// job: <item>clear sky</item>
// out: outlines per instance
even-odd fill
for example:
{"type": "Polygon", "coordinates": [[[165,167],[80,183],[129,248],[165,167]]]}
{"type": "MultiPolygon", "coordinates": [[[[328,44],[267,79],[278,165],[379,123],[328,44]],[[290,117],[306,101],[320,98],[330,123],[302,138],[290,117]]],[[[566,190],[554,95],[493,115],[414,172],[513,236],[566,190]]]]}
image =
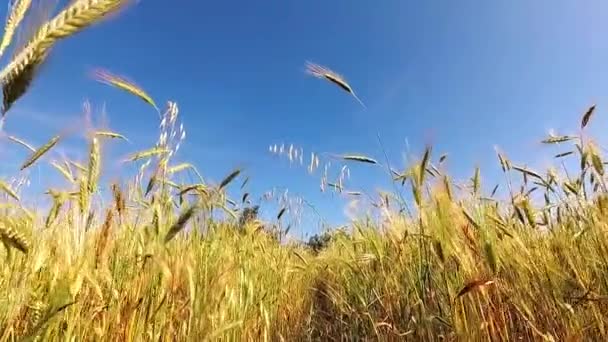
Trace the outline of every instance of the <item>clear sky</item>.
{"type": "MultiPolygon", "coordinates": [[[[491,189],[498,170],[493,146],[500,146],[515,161],[543,167],[553,152],[538,144],[551,128],[562,133],[577,133],[581,113],[592,103],[598,103],[598,112],[592,124],[596,136],[606,130],[608,75],[608,3],[602,0],[422,1],[396,0],[350,0],[190,1],[142,0],[122,14],[59,44],[29,93],[14,107],[4,129],[36,144],[41,144],[63,127],[79,120],[83,100],[89,99],[97,113],[105,102],[109,127],[134,141],[125,151],[153,144],[157,136],[158,118],[146,105],[120,92],[92,81],[87,73],[98,66],[136,81],[161,104],[170,99],[178,102],[188,135],[179,159],[193,161],[209,180],[219,181],[235,167],[244,167],[250,178],[250,191],[258,195],[274,186],[290,188],[290,193],[304,196],[330,222],[341,222],[345,203],[319,191],[319,176],[307,175],[304,167],[291,167],[285,158],[279,159],[267,153],[269,144],[293,143],[309,152],[360,153],[384,160],[377,138],[378,132],[396,169],[404,166],[403,155],[409,145],[410,153],[421,154],[425,144],[432,144],[437,154],[448,152],[450,173],[460,178],[469,177],[478,164],[491,189]],[[367,110],[332,85],[305,75],[304,67],[307,60],[325,65],[344,75],[366,104],[367,110]]],[[[351,185],[354,190],[387,187],[385,174],[377,168],[352,167],[351,185]]],[[[5,162],[0,171],[7,176],[27,155],[4,142],[0,146],[5,162]]],[[[63,149],[84,151],[86,147],[75,142],[63,149]]],[[[313,222],[297,234],[316,230],[313,222]]]]}

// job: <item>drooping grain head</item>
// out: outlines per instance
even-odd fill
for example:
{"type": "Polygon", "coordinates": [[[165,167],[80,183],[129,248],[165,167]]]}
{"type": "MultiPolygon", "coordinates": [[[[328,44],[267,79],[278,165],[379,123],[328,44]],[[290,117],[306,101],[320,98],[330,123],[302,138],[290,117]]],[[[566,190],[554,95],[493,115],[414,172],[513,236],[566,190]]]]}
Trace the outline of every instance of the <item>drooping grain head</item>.
{"type": "Polygon", "coordinates": [[[3,87],[4,99],[3,116],[17,99],[25,93],[40,66],[47,57],[53,45],[60,40],[68,37],[98,22],[109,14],[114,13],[127,4],[130,0],[80,0],[73,2],[49,21],[43,24],[24,47],[15,55],[5,68],[0,71],[0,82],[3,87]]]}
{"type": "Polygon", "coordinates": [[[327,68],[311,62],[306,62],[306,70],[308,74],[314,77],[319,78],[325,79],[341,88],[352,96],[365,108],[364,104],[357,96],[352,88],[344,78],[340,75],[327,68]]]}
{"type": "Polygon", "coordinates": [[[7,221],[0,221],[0,238],[4,244],[20,251],[27,254],[30,248],[31,244],[29,240],[11,224],[11,220],[7,221]]]}
{"type": "Polygon", "coordinates": [[[111,73],[107,71],[99,69],[93,72],[93,77],[100,82],[116,87],[129,93],[141,99],[150,105],[158,112],[159,110],[154,100],[139,86],[123,77],[118,76],[111,73]]]}

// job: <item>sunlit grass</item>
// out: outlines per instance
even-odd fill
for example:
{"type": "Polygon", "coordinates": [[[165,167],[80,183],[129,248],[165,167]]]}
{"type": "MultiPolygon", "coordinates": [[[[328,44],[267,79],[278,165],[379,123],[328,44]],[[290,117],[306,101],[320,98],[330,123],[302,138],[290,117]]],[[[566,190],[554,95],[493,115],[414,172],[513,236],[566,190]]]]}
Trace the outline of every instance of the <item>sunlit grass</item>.
{"type": "MultiPolygon", "coordinates": [[[[442,167],[447,155],[436,157],[430,147],[403,171],[396,171],[379,159],[357,154],[334,154],[340,169],[336,182],[328,178],[329,162],[322,164],[321,187],[351,196],[363,196],[363,192],[345,190],[350,184],[350,162],[369,167],[385,167],[395,186],[395,193],[366,194],[382,219],[367,218],[351,221],[345,228],[326,231],[303,243],[285,239],[290,226],[284,227],[279,222],[291,208],[283,197],[276,217],[262,221],[255,205],[251,207],[240,167],[230,172],[217,184],[208,183],[194,165],[174,160],[186,135],[177,104],[170,101],[162,112],[150,95],[124,78],[105,73],[104,82],[136,96],[161,114],[157,144],[133,153],[120,162],[137,167],[137,176],[106,185],[101,179],[107,141],[127,142],[127,136],[107,130],[86,132],[85,160],[52,160],[48,158],[67,132],[49,132],[48,142],[37,148],[27,143],[28,137],[5,136],[15,147],[31,151],[21,168],[47,163],[68,181],[63,189],[48,189],[49,210],[28,208],[22,201],[23,174],[0,181],[0,337],[0,341],[30,340],[51,341],[81,340],[152,341],[213,340],[266,341],[347,340],[552,341],[605,340],[608,292],[608,192],[605,181],[604,158],[596,144],[583,133],[593,120],[594,105],[582,115],[579,135],[549,136],[541,142],[564,147],[555,159],[572,158],[575,169],[531,170],[498,153],[497,161],[505,175],[506,199],[483,193],[479,167],[466,184],[455,184],[442,167]],[[191,172],[193,182],[183,182],[180,173],[191,172]],[[230,198],[227,191],[240,191],[239,201],[230,198]],[[412,200],[406,201],[400,191],[410,191],[412,200]]],[[[273,146],[270,151],[287,157],[312,173],[320,167],[320,156],[312,152],[309,165],[305,165],[302,149],[273,146]]],[[[71,4],[90,17],[91,24],[122,1],[90,1],[71,4]]],[[[343,79],[318,73],[354,95],[343,79]]],[[[22,65],[18,63],[6,73],[17,80],[22,65]]],[[[51,34],[40,38],[37,44],[55,37],[51,34]]],[[[58,16],[56,25],[66,22],[58,16]]],[[[17,54],[22,60],[31,55],[17,54]]]]}

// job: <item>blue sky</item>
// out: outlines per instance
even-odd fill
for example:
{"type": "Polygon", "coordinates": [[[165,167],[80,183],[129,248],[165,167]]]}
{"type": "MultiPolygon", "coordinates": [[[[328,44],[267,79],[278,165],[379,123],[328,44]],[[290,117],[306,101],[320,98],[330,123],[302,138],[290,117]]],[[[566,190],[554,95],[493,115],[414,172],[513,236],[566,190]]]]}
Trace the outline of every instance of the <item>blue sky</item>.
{"type": "MultiPolygon", "coordinates": [[[[345,202],[319,192],[319,178],[268,153],[268,145],[286,143],[302,147],[305,152],[363,153],[383,160],[377,137],[379,133],[395,168],[403,167],[407,143],[412,153],[421,154],[425,144],[432,144],[437,154],[450,153],[449,170],[459,178],[469,177],[478,164],[489,189],[499,173],[493,146],[500,146],[513,160],[538,167],[545,166],[554,151],[538,144],[551,128],[564,133],[577,133],[580,116],[592,102],[599,105],[591,127],[596,136],[605,131],[608,83],[607,62],[608,3],[600,0],[578,1],[555,0],[473,1],[340,0],[282,1],[179,1],[143,0],[125,12],[57,45],[49,62],[30,91],[9,114],[6,130],[38,145],[67,125],[76,124],[84,99],[90,100],[96,111],[105,103],[109,128],[128,136],[134,143],[123,148],[131,150],[152,145],[157,137],[158,118],[146,105],[118,91],[92,81],[87,73],[98,66],[137,81],[161,104],[168,100],[177,101],[189,136],[178,157],[195,163],[206,177],[218,182],[235,167],[243,167],[251,178],[249,191],[258,195],[274,186],[287,188],[315,205],[323,217],[335,224],[342,221],[345,202]],[[368,108],[364,110],[357,102],[331,85],[303,73],[306,60],[325,65],[346,76],[368,108]]],[[[373,190],[379,187],[389,189],[383,170],[353,166],[351,188],[373,190]]],[[[0,152],[17,166],[26,154],[2,142],[0,152]]],[[[73,143],[62,147],[67,151],[86,151],[86,146],[73,143]]],[[[315,231],[314,218],[297,233],[315,231]]],[[[4,175],[12,174],[10,161],[0,170],[4,175]]]]}

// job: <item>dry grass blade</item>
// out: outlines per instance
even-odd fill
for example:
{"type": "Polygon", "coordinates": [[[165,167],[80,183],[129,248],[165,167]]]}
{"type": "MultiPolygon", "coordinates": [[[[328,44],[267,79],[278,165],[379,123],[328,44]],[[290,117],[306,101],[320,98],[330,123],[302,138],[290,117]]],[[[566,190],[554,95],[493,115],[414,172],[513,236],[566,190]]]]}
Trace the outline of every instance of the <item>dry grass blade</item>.
{"type": "Polygon", "coordinates": [[[545,182],[544,178],[539,174],[536,172],[529,169],[517,166],[512,166],[512,170],[513,169],[522,173],[525,175],[528,175],[538,179],[542,182],[545,182]]]}
{"type": "Polygon", "coordinates": [[[494,197],[494,196],[496,193],[499,187],[499,184],[497,184],[493,189],[491,193],[490,197],[494,197]]]}
{"type": "Polygon", "coordinates": [[[186,225],[191,218],[194,214],[197,208],[196,206],[192,206],[187,209],[183,211],[180,215],[178,219],[170,228],[168,232],[165,237],[164,242],[166,243],[173,239],[186,225]]]}
{"type": "Polygon", "coordinates": [[[397,172],[399,171],[393,170],[391,168],[391,173],[394,175],[393,180],[394,181],[400,181],[402,186],[404,185],[410,175],[410,173],[406,171],[402,173],[397,172]]]}
{"type": "Polygon", "coordinates": [[[37,33],[32,38],[28,43],[11,61],[0,73],[0,79],[3,84],[10,83],[15,79],[30,65],[38,63],[49,51],[54,43],[75,34],[103,19],[106,15],[115,12],[124,6],[130,0],[80,0],[73,2],[59,13],[52,19],[41,26],[37,33]]]}
{"type": "Polygon", "coordinates": [[[232,182],[241,172],[241,170],[240,169],[236,169],[231,173],[224,179],[223,179],[218,188],[219,188],[220,191],[222,189],[232,182]]]}
{"type": "Polygon", "coordinates": [[[21,201],[20,200],[18,196],[14,190],[5,182],[1,180],[0,181],[0,191],[4,192],[5,193],[17,201],[21,201]]]}
{"type": "Polygon", "coordinates": [[[22,140],[16,137],[12,136],[7,136],[7,138],[11,141],[16,143],[26,148],[32,152],[35,152],[35,148],[30,145],[22,140]]]}
{"type": "Polygon", "coordinates": [[[246,177],[242,184],[241,185],[240,189],[242,189],[246,186],[249,181],[249,177],[246,177]]]}
{"type": "Polygon", "coordinates": [[[584,129],[588,124],[596,108],[596,105],[592,105],[585,113],[582,118],[581,121],[581,129],[584,129]]]}
{"type": "Polygon", "coordinates": [[[109,138],[114,139],[121,139],[128,142],[129,140],[124,136],[120,134],[112,132],[106,131],[98,131],[94,133],[97,136],[109,138]]]}
{"type": "Polygon", "coordinates": [[[158,111],[158,108],[153,99],[140,87],[124,78],[114,75],[106,71],[102,70],[95,70],[94,75],[95,79],[101,82],[118,88],[138,97],[153,107],[158,111]]]}
{"type": "Polygon", "coordinates": [[[277,220],[280,220],[286,211],[286,208],[285,207],[281,209],[277,215],[277,220]]]}
{"type": "Polygon", "coordinates": [[[305,265],[308,266],[309,263],[308,262],[301,254],[294,250],[294,251],[291,252],[305,265]]]}
{"type": "Polygon", "coordinates": [[[573,151],[570,151],[561,153],[555,155],[554,158],[562,158],[573,154],[575,152],[573,151]]]}
{"type": "Polygon", "coordinates": [[[85,173],[88,172],[87,168],[86,168],[82,165],[79,163],[75,161],[69,160],[68,163],[73,166],[81,172],[85,173]]]}
{"type": "Polygon", "coordinates": [[[135,153],[134,155],[128,158],[128,161],[132,162],[147,158],[153,157],[155,156],[159,156],[170,152],[171,151],[165,148],[155,147],[153,148],[135,153]]]}
{"type": "Polygon", "coordinates": [[[61,137],[60,135],[54,137],[50,140],[47,143],[37,150],[33,152],[33,153],[23,164],[19,170],[23,170],[29,167],[33,164],[58,143],[61,137]]]}
{"type": "Polygon", "coordinates": [[[340,184],[333,183],[329,182],[327,182],[326,185],[339,191],[340,192],[342,192],[343,188],[340,184]]]}
{"type": "Polygon", "coordinates": [[[1,42],[0,43],[0,56],[2,56],[6,50],[6,48],[10,45],[15,34],[20,24],[24,18],[33,0],[17,0],[11,7],[11,11],[8,16],[5,26],[4,34],[1,42]]]}
{"type": "Polygon", "coordinates": [[[236,321],[226,324],[215,330],[208,336],[206,340],[210,341],[213,340],[217,340],[226,333],[232,330],[238,330],[243,324],[243,320],[238,320],[240,321],[236,321]]]}
{"type": "Polygon", "coordinates": [[[361,155],[343,155],[341,158],[344,160],[351,161],[355,161],[365,163],[373,164],[377,164],[377,161],[374,159],[361,155]]]}
{"type": "Polygon", "coordinates": [[[69,182],[73,183],[75,180],[74,176],[71,174],[70,170],[57,163],[56,161],[52,161],[51,164],[54,168],[60,172],[69,182]]]}
{"type": "Polygon", "coordinates": [[[474,290],[475,290],[494,284],[494,280],[474,280],[465,284],[463,288],[459,291],[456,297],[457,298],[461,297],[474,290]]]}
{"type": "Polygon", "coordinates": [[[355,93],[351,86],[347,83],[345,79],[341,76],[327,68],[307,61],[306,65],[307,73],[315,77],[325,79],[335,84],[355,98],[365,109],[366,107],[362,101],[358,97],[355,93]]]}

